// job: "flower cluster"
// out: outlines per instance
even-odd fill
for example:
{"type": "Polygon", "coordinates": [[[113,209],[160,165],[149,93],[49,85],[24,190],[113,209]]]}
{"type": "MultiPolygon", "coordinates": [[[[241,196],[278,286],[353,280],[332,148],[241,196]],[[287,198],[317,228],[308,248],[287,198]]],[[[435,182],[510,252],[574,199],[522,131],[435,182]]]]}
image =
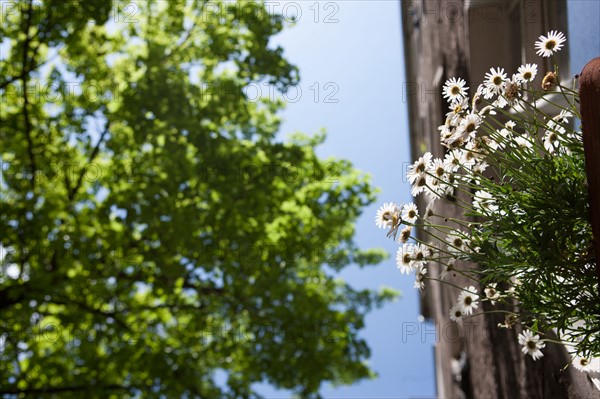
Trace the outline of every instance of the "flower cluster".
{"type": "Polygon", "coordinates": [[[378,227],[388,229],[388,236],[400,242],[395,262],[401,273],[415,272],[415,288],[426,289],[428,278],[456,286],[450,276],[474,282],[461,290],[449,314],[450,319],[458,323],[478,312],[505,312],[505,322],[498,327],[509,328],[519,325],[523,331],[518,338],[524,353],[536,360],[543,356],[542,350],[551,337],[572,347],[573,365],[581,371],[600,371],[600,345],[598,341],[600,305],[597,282],[594,272],[596,260],[593,250],[581,133],[579,129],[578,92],[560,83],[554,55],[562,48],[566,39],[562,33],[553,31],[541,37],[535,45],[538,55],[552,58],[554,69],[539,79],[540,66],[532,63],[522,64],[512,76],[502,68],[491,68],[470,98],[466,80],[454,78],[447,80],[441,92],[450,105],[444,124],[438,128],[444,155],[437,159],[428,151],[411,165],[407,174],[412,193],[426,209],[421,213],[415,204],[386,204],[377,212],[376,223],[378,227]]]}

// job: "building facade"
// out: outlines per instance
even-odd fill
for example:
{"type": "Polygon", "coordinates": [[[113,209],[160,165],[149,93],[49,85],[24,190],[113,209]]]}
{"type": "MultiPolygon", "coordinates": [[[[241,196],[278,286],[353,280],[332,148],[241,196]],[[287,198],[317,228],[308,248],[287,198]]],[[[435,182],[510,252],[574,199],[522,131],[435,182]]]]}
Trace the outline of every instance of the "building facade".
{"type": "MultiPolygon", "coordinates": [[[[444,149],[439,143],[438,125],[443,124],[448,105],[442,96],[442,85],[449,77],[462,77],[473,92],[490,67],[503,67],[511,76],[524,61],[538,63],[538,83],[551,66],[548,60],[535,55],[534,43],[540,35],[552,30],[566,32],[568,41],[567,47],[558,57],[561,76],[570,76],[580,72],[582,60],[600,56],[599,17],[595,10],[600,9],[600,1],[522,0],[435,0],[409,1],[403,0],[401,6],[406,70],[406,77],[403,94],[408,106],[412,158],[416,158],[426,151],[430,151],[434,156],[444,158],[444,149]],[[576,47],[577,61],[573,62],[568,55],[569,45],[576,47]],[[576,22],[590,17],[589,25],[576,22]],[[580,43],[584,38],[588,42],[582,50],[580,43]],[[574,42],[569,35],[580,39],[574,42]]],[[[590,378],[572,367],[564,368],[570,359],[563,347],[549,344],[544,351],[544,357],[537,361],[523,355],[517,338],[519,330],[498,328],[498,323],[504,322],[503,316],[488,314],[467,320],[461,328],[449,320],[448,311],[457,297],[458,290],[429,280],[428,285],[421,295],[421,310],[424,317],[435,323],[438,330],[438,339],[434,349],[438,398],[528,398],[600,398],[600,393],[590,378]]],[[[459,286],[466,286],[468,282],[455,275],[452,282],[459,286]]],[[[426,206],[422,203],[417,203],[422,210],[426,206]]],[[[488,303],[483,303],[484,311],[488,303]]]]}

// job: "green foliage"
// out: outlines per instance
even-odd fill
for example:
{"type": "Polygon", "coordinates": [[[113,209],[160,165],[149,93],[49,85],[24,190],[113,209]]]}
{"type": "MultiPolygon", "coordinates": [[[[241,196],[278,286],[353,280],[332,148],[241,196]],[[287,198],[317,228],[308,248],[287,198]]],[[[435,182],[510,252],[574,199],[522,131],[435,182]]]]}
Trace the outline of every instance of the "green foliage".
{"type": "Polygon", "coordinates": [[[394,297],[393,291],[356,291],[332,275],[350,263],[375,264],[384,259],[380,251],[360,251],[353,242],[353,224],[363,207],[375,199],[367,178],[344,160],[318,160],[314,148],[324,140],[324,134],[279,142],[274,139],[280,124],[276,113],[283,105],[282,100],[247,101],[242,89],[252,82],[269,83],[280,90],[299,81],[298,72],[268,40],[285,26],[282,16],[268,14],[260,4],[251,12],[241,12],[235,3],[156,1],[129,3],[133,8],[108,1],[65,2],[57,1],[16,3],[3,20],[0,35],[8,55],[0,63],[3,180],[1,184],[0,238],[4,254],[0,285],[0,313],[3,326],[0,377],[1,394],[65,397],[254,397],[252,384],[263,380],[306,396],[317,395],[322,382],[349,383],[373,375],[365,363],[370,351],[359,335],[367,311],[394,297]],[[224,387],[215,382],[218,369],[228,377],[224,387]]]}

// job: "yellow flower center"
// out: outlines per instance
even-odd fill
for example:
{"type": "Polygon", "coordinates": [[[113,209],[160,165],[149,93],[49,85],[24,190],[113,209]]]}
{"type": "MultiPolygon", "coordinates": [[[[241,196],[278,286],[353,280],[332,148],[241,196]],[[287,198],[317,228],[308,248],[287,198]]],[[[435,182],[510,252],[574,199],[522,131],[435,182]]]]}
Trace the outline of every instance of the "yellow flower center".
{"type": "Polygon", "coordinates": [[[589,363],[588,359],[584,358],[583,357],[580,361],[580,365],[583,366],[587,366],[589,363]]]}

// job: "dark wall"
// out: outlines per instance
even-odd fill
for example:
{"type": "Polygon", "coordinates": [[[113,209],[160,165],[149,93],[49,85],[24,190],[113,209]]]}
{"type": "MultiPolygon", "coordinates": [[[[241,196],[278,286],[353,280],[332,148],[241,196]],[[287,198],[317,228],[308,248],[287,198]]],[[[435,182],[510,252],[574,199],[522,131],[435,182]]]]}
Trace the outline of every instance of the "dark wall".
{"type": "MultiPolygon", "coordinates": [[[[438,126],[443,124],[447,106],[441,95],[441,87],[448,77],[461,77],[468,81],[471,94],[490,67],[503,67],[512,73],[525,59],[540,63],[539,75],[543,76],[546,68],[534,55],[533,44],[539,35],[551,29],[566,29],[566,5],[564,1],[523,0],[519,1],[471,1],[468,8],[464,1],[451,0],[447,1],[402,1],[402,20],[406,67],[406,73],[403,97],[408,104],[412,156],[414,160],[428,150],[436,157],[443,157],[444,151],[439,142],[438,126]]],[[[586,374],[565,366],[568,362],[568,356],[563,346],[548,344],[544,350],[544,357],[536,361],[523,355],[517,337],[520,330],[497,328],[498,323],[504,322],[503,316],[488,314],[471,318],[460,328],[449,320],[448,313],[458,294],[458,289],[430,280],[421,298],[422,314],[437,324],[439,341],[435,348],[438,396],[445,398],[504,398],[508,399],[563,398],[600,398],[600,394],[586,374]]],[[[454,276],[448,281],[460,287],[472,284],[459,276],[454,276]]],[[[440,212],[452,217],[452,210],[447,207],[440,212]]],[[[417,203],[423,211],[426,204],[418,197],[417,203]]],[[[430,273],[435,274],[439,268],[431,267],[430,273]]]]}

